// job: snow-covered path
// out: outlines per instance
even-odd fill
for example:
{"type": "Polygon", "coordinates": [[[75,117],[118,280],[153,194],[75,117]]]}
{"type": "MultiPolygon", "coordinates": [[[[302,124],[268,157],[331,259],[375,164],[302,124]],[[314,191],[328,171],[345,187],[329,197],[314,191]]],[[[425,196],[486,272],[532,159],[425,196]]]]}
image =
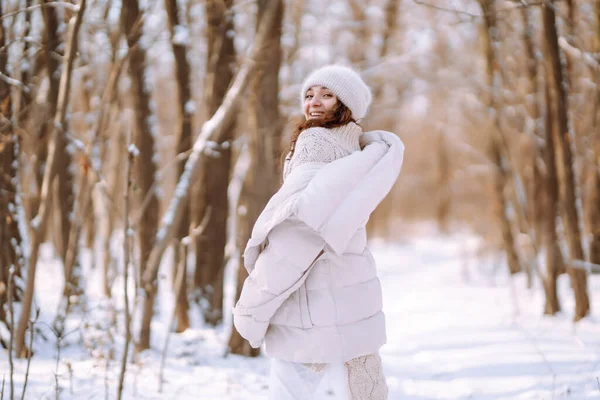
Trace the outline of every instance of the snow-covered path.
{"type": "Polygon", "coordinates": [[[458,237],[442,240],[438,237],[422,237],[405,244],[376,251],[384,289],[384,305],[388,322],[388,345],[381,349],[392,399],[420,400],[431,399],[505,399],[600,398],[600,385],[596,379],[600,374],[600,325],[598,321],[600,277],[594,275],[590,285],[594,312],[592,317],[574,326],[571,322],[572,298],[566,275],[560,278],[560,291],[565,314],[553,318],[542,317],[543,299],[540,288],[529,292],[523,276],[517,276],[512,290],[507,274],[495,260],[479,260],[465,256],[465,249],[474,248],[474,241],[458,237]],[[490,271],[498,267],[495,280],[490,271]]]}
{"type": "MultiPolygon", "coordinates": [[[[526,290],[523,276],[516,277],[512,290],[501,262],[464,256],[473,252],[476,241],[466,236],[441,237],[429,234],[416,234],[414,239],[390,246],[373,246],[384,291],[384,309],[388,323],[388,343],[381,351],[390,390],[390,399],[422,400],[431,399],[600,399],[600,326],[599,317],[600,275],[592,276],[590,284],[594,315],[574,326],[569,320],[573,306],[567,276],[560,277],[560,290],[565,314],[553,318],[541,317],[542,298],[540,289],[526,290]]],[[[179,335],[172,335],[165,367],[162,393],[158,393],[160,355],[172,304],[167,290],[163,295],[153,327],[153,349],[142,354],[139,364],[129,367],[124,398],[151,399],[266,399],[268,362],[265,358],[250,359],[234,356],[222,357],[229,330],[202,328],[197,317],[191,321],[196,328],[179,335]]],[[[55,398],[55,376],[57,370],[62,399],[94,399],[115,398],[122,341],[118,334],[114,345],[110,345],[109,336],[101,327],[107,324],[108,311],[104,301],[90,299],[94,307],[86,315],[81,333],[68,336],[64,341],[68,347],[61,349],[61,363],[56,371],[55,339],[46,331],[47,340],[36,339],[37,358],[32,363],[26,398],[55,398]],[[108,364],[99,357],[112,347],[116,357],[108,364]]],[[[56,278],[60,273],[60,265],[46,258],[45,267],[40,269],[38,294],[45,321],[50,321],[55,308],[56,278]]],[[[26,363],[19,361],[16,365],[16,386],[21,387],[26,363]]],[[[0,375],[8,375],[7,354],[2,352],[0,375]]],[[[320,399],[334,399],[327,392],[328,381],[324,383],[320,399]]],[[[83,316],[73,316],[72,326],[79,326],[83,316]]],[[[97,280],[89,279],[89,284],[98,284],[97,280]]]]}

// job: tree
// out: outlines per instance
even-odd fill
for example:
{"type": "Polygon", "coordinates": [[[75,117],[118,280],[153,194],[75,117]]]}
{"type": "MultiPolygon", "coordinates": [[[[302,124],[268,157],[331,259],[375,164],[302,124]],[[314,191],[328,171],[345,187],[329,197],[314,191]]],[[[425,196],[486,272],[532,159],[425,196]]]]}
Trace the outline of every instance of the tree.
{"type": "MultiPolygon", "coordinates": [[[[589,215],[588,222],[591,234],[589,242],[589,261],[600,266],[600,67],[593,72],[596,86],[595,112],[593,112],[593,133],[591,134],[592,148],[592,155],[590,185],[590,193],[588,202],[589,210],[589,215]]],[[[593,51],[597,53],[600,52],[600,2],[595,2],[594,8],[595,28],[594,46],[593,51]]]]}
{"type": "MultiPolygon", "coordinates": [[[[131,84],[130,91],[134,114],[133,128],[134,142],[140,153],[134,165],[135,179],[139,189],[137,195],[139,204],[149,201],[142,212],[137,230],[140,250],[140,268],[142,274],[153,246],[158,224],[158,199],[153,187],[156,171],[154,160],[154,140],[151,128],[148,121],[151,114],[149,106],[150,96],[146,87],[146,57],[145,50],[138,44],[142,34],[141,23],[143,16],[137,0],[123,0],[120,19],[121,29],[126,38],[130,53],[128,71],[131,84]]],[[[154,293],[147,293],[143,299],[142,318],[136,349],[140,351],[150,348],[150,325],[153,315],[154,293]]]]}
{"type": "MultiPolygon", "coordinates": [[[[236,299],[239,297],[243,283],[247,275],[241,255],[246,244],[250,237],[253,225],[272,194],[276,191],[276,187],[279,181],[277,177],[279,154],[281,146],[281,130],[278,106],[279,87],[278,76],[281,60],[281,39],[283,8],[283,2],[279,0],[259,0],[258,5],[257,26],[262,22],[269,2],[276,3],[276,23],[272,25],[268,35],[269,41],[265,43],[264,56],[257,67],[257,73],[252,77],[247,98],[248,102],[247,107],[249,138],[250,165],[242,187],[237,213],[237,230],[236,245],[240,250],[237,291],[236,299]]],[[[249,343],[241,337],[234,327],[230,338],[228,346],[231,353],[252,356],[258,355],[258,350],[251,348],[249,343]]]]}
{"type": "Polygon", "coordinates": [[[505,153],[505,146],[500,119],[501,103],[498,83],[500,78],[498,68],[497,56],[494,49],[497,42],[497,24],[493,0],[479,0],[484,22],[483,33],[483,46],[486,63],[486,81],[488,93],[485,102],[489,110],[493,110],[493,125],[490,131],[489,148],[489,155],[495,167],[493,182],[494,192],[494,207],[496,218],[500,225],[504,247],[510,273],[514,274],[522,270],[518,254],[515,247],[515,243],[510,220],[508,214],[508,202],[504,190],[510,178],[510,173],[505,153]]]}
{"type": "Polygon", "coordinates": [[[37,214],[31,225],[31,229],[27,265],[27,280],[21,312],[15,335],[15,349],[17,357],[22,357],[26,355],[25,342],[25,335],[29,321],[35,288],[35,275],[39,253],[39,247],[43,240],[43,235],[47,224],[52,183],[55,176],[57,157],[60,151],[58,147],[60,143],[59,137],[65,134],[64,129],[66,122],[67,107],[69,102],[72,70],[78,46],[78,35],[82,22],[84,12],[86,8],[86,0],[81,0],[77,13],[69,20],[68,38],[60,81],[57,104],[52,128],[43,180],[42,183],[41,198],[37,214]]]}
{"type": "Polygon", "coordinates": [[[553,129],[551,103],[549,99],[548,85],[544,85],[544,91],[546,112],[542,113],[542,106],[538,95],[539,91],[538,76],[539,70],[534,27],[529,7],[523,7],[520,11],[523,27],[522,38],[525,56],[525,68],[527,79],[527,84],[524,95],[524,101],[531,128],[523,127],[532,147],[530,160],[524,174],[528,183],[527,222],[531,238],[531,244],[535,249],[533,257],[537,259],[539,246],[545,246],[546,275],[541,277],[545,295],[545,308],[544,313],[552,315],[561,310],[557,290],[557,278],[564,268],[560,251],[556,229],[557,203],[558,198],[554,152],[554,144],[552,134],[553,129]],[[545,126],[539,122],[543,115],[545,126]],[[542,146],[541,139],[545,139],[542,146]]]}
{"type": "MultiPolygon", "coordinates": [[[[232,119],[225,128],[221,141],[212,150],[213,157],[209,158],[207,165],[196,187],[194,221],[194,226],[200,224],[205,214],[209,212],[207,227],[196,239],[196,259],[194,283],[196,288],[200,289],[200,295],[204,318],[207,323],[215,325],[221,322],[223,315],[223,287],[225,256],[225,246],[227,237],[228,201],[228,190],[231,166],[231,141],[233,137],[235,119],[232,119]]],[[[213,115],[221,104],[233,77],[233,67],[235,60],[235,50],[232,32],[233,27],[233,0],[228,0],[221,2],[206,2],[206,11],[208,52],[207,56],[204,99],[209,117],[213,115]]]]}
{"type": "MultiPolygon", "coordinates": [[[[177,30],[187,30],[180,17],[176,0],[165,0],[165,8],[167,12],[168,25],[171,38],[171,43],[174,56],[178,98],[178,119],[177,136],[178,140],[177,153],[182,153],[190,150],[192,138],[192,121],[193,107],[189,107],[191,103],[190,82],[190,66],[186,57],[187,37],[177,30]]],[[[187,270],[184,266],[182,277],[182,283],[176,296],[177,333],[185,331],[190,325],[188,314],[187,284],[186,283],[187,270]]],[[[178,251],[179,243],[188,233],[189,221],[183,219],[179,224],[174,251],[173,275],[173,283],[175,283],[176,269],[180,262],[186,265],[187,255],[187,245],[182,250],[183,261],[179,259],[180,252],[178,251]]],[[[180,161],[177,170],[177,178],[181,177],[185,165],[184,161],[180,161]]],[[[185,204],[186,214],[189,214],[189,204],[185,204]]]]}
{"type": "MultiPolygon", "coordinates": [[[[15,289],[15,276],[22,276],[22,265],[24,264],[21,233],[19,229],[19,223],[24,224],[22,208],[20,201],[20,186],[18,182],[18,163],[20,151],[20,145],[14,122],[17,118],[12,115],[12,99],[11,88],[5,79],[0,79],[0,323],[4,323],[10,332],[13,328],[14,314],[10,316],[10,323],[7,317],[5,305],[20,298],[23,288],[19,287],[15,289]]],[[[0,72],[4,76],[9,76],[7,67],[8,61],[8,51],[0,51],[0,72]]],[[[6,35],[4,25],[0,19],[0,49],[6,45],[6,35]]],[[[0,344],[11,352],[6,338],[0,336],[0,344]]],[[[0,0],[0,11],[3,4],[0,0]]]]}
{"type": "MultiPolygon", "coordinates": [[[[37,176],[38,188],[41,189],[43,174],[43,163],[47,157],[47,149],[49,136],[52,130],[51,117],[55,115],[59,92],[59,82],[60,76],[59,71],[60,63],[55,54],[60,54],[59,48],[63,42],[59,32],[59,20],[56,7],[42,7],[42,13],[44,24],[44,60],[49,86],[46,96],[46,111],[50,118],[40,124],[37,133],[38,139],[36,143],[37,148],[34,166],[34,172],[37,176]]],[[[58,235],[53,235],[57,250],[64,263],[66,257],[66,253],[70,227],[69,214],[72,208],[73,202],[72,184],[74,179],[68,169],[71,162],[70,154],[65,151],[67,140],[60,134],[57,138],[56,151],[56,173],[59,177],[53,187],[52,201],[54,205],[54,220],[58,235]]],[[[36,210],[39,203],[39,195],[32,203],[36,210]]],[[[62,128],[68,130],[67,125],[62,128]]]]}
{"type": "Polygon", "coordinates": [[[547,64],[550,80],[547,84],[551,87],[551,99],[554,105],[556,127],[553,129],[556,148],[556,161],[559,195],[561,202],[561,219],[564,225],[570,260],[566,262],[568,271],[575,296],[575,321],[582,319],[590,312],[590,304],[587,289],[587,272],[574,266],[572,262],[584,260],[584,255],[579,227],[579,215],[576,203],[575,186],[576,184],[573,171],[573,160],[568,115],[568,100],[566,91],[556,28],[555,0],[550,0],[542,6],[544,34],[547,64]]]}
{"type": "MultiPolygon", "coordinates": [[[[556,218],[558,215],[558,186],[555,155],[555,135],[556,125],[554,119],[554,105],[551,94],[549,84],[546,84],[544,91],[546,103],[545,128],[546,136],[545,147],[543,150],[544,160],[546,168],[546,174],[544,182],[545,192],[545,208],[546,216],[545,221],[544,242],[546,249],[546,277],[544,281],[545,297],[546,298],[544,312],[546,314],[553,315],[561,310],[559,299],[557,293],[557,280],[558,276],[561,271],[562,261],[556,227],[556,218]]],[[[546,78],[548,82],[551,79],[549,69],[546,67],[546,78]]]]}

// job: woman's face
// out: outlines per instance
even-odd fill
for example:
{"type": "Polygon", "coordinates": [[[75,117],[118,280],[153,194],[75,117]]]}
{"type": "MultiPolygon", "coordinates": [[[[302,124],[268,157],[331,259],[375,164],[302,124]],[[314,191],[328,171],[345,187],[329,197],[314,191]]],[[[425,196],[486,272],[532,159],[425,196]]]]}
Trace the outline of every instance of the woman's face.
{"type": "Polygon", "coordinates": [[[307,90],[304,101],[303,112],[306,119],[320,119],[326,111],[332,111],[337,103],[337,97],[328,88],[321,86],[313,86],[307,90]]]}

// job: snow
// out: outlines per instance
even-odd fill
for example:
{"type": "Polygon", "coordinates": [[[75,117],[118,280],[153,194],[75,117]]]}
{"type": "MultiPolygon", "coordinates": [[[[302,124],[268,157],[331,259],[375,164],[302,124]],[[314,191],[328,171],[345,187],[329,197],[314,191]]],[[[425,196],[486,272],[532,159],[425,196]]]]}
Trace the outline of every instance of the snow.
{"type": "Polygon", "coordinates": [[[193,99],[189,99],[185,104],[184,109],[186,114],[191,115],[195,113],[197,108],[196,103],[193,99]]]}
{"type": "Polygon", "coordinates": [[[188,46],[190,43],[190,35],[189,31],[187,27],[182,25],[176,25],[173,29],[173,34],[172,41],[173,45],[188,46]]]}
{"type": "MultiPolygon", "coordinates": [[[[559,277],[559,292],[564,312],[554,317],[542,316],[543,296],[539,285],[528,291],[524,275],[517,275],[511,283],[502,255],[483,252],[479,240],[466,232],[443,237],[428,225],[404,226],[411,235],[391,244],[371,243],[382,283],[389,341],[381,351],[391,399],[415,400],[438,399],[598,399],[600,395],[597,379],[600,374],[600,275],[590,275],[590,285],[593,315],[576,324],[572,324],[573,298],[567,275],[559,277]]],[[[116,397],[121,352],[123,348],[123,283],[120,277],[112,284],[114,302],[102,297],[101,268],[91,268],[92,252],[85,250],[80,254],[87,286],[86,311],[77,308],[67,319],[65,332],[72,332],[61,338],[60,359],[57,365],[57,339],[49,327],[61,296],[62,265],[50,246],[46,243],[41,250],[37,281],[36,304],[42,308],[34,345],[35,355],[31,365],[26,398],[45,399],[54,398],[57,380],[61,399],[99,399],[116,397]]],[[[163,393],[158,393],[160,357],[173,307],[169,267],[172,257],[166,252],[159,276],[159,299],[152,327],[152,349],[141,353],[134,364],[128,364],[124,393],[126,399],[265,399],[268,388],[268,360],[263,357],[248,359],[233,355],[224,356],[231,323],[228,313],[224,325],[214,329],[202,325],[199,304],[192,302],[190,315],[193,328],[181,334],[172,333],[163,378],[163,393]]],[[[16,360],[14,377],[17,394],[21,393],[27,360],[16,360]]],[[[225,296],[230,297],[235,291],[233,260],[226,270],[225,296]]],[[[326,380],[320,389],[319,400],[336,398],[327,394],[333,382],[326,380]]],[[[9,379],[8,363],[1,362],[0,373],[9,379]]]]}
{"type": "Polygon", "coordinates": [[[138,157],[140,153],[139,149],[134,145],[136,144],[129,144],[128,149],[128,153],[132,154],[134,158],[135,157],[138,157]]]}

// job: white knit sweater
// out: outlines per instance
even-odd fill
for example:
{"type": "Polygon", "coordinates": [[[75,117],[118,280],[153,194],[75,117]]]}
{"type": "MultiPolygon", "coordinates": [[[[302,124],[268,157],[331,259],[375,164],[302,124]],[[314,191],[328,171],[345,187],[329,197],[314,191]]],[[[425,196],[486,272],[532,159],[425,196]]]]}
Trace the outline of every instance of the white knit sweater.
{"type": "Polygon", "coordinates": [[[349,123],[344,126],[330,129],[315,127],[304,130],[297,139],[292,157],[286,157],[283,170],[283,176],[284,180],[291,171],[298,165],[308,162],[321,162],[328,163],[349,155],[355,151],[360,150],[359,138],[363,131],[361,127],[354,123],[349,123]]]}

